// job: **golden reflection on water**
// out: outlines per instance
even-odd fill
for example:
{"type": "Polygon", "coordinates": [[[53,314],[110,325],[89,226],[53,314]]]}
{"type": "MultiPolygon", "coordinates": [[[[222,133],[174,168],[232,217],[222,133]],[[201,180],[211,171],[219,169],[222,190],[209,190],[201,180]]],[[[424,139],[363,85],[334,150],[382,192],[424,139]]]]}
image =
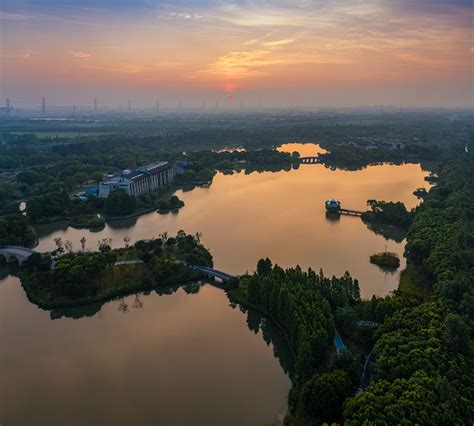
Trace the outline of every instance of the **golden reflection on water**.
{"type": "Polygon", "coordinates": [[[289,143],[281,145],[276,149],[281,152],[286,152],[291,154],[294,152],[298,152],[301,157],[312,156],[316,156],[320,154],[326,153],[327,151],[318,145],[313,143],[289,143]]]}
{"type": "MultiPolygon", "coordinates": [[[[427,186],[424,178],[427,174],[416,164],[371,166],[359,171],[331,170],[319,165],[302,165],[296,170],[246,174],[242,172],[231,175],[217,174],[210,188],[198,188],[188,192],[178,191],[178,195],[186,204],[177,214],[160,215],[152,213],[139,217],[134,226],[125,225],[120,229],[120,223],[112,223],[103,230],[96,233],[71,228],[49,234],[40,240],[39,250],[50,250],[53,246],[52,238],[59,236],[72,241],[78,249],[81,235],[86,235],[89,247],[94,250],[99,239],[108,236],[112,237],[114,246],[123,246],[123,237],[128,236],[134,241],[145,238],[157,237],[163,232],[174,233],[181,229],[189,233],[201,232],[204,236],[203,241],[213,254],[216,268],[235,274],[254,270],[258,259],[269,256],[273,262],[286,267],[298,264],[304,268],[323,269],[326,274],[342,274],[347,270],[360,281],[361,292],[364,297],[387,294],[398,286],[399,273],[385,273],[376,266],[369,263],[369,255],[388,249],[402,256],[405,242],[396,243],[370,231],[360,218],[343,216],[335,220],[326,217],[324,203],[326,199],[334,197],[341,201],[343,207],[365,211],[367,199],[374,199],[404,202],[409,209],[417,205],[418,201],[412,193],[418,187],[427,186]]],[[[403,260],[400,270],[405,266],[403,260]]]]}

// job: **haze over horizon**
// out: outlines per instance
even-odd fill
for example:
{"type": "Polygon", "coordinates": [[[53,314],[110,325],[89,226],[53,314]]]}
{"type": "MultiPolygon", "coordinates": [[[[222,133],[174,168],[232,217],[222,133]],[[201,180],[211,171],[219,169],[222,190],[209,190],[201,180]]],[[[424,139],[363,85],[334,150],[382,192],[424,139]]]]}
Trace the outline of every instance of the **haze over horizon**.
{"type": "Polygon", "coordinates": [[[218,100],[221,106],[255,105],[259,100],[266,106],[357,106],[363,104],[383,104],[409,106],[473,106],[472,75],[472,27],[473,9],[471,0],[441,0],[297,1],[285,0],[267,1],[249,0],[228,2],[209,0],[168,2],[149,0],[82,0],[80,6],[73,0],[18,0],[0,3],[1,50],[0,71],[0,103],[9,97],[15,106],[39,105],[44,96],[50,105],[91,105],[96,96],[100,105],[125,105],[130,97],[137,106],[154,105],[158,98],[163,106],[175,105],[181,99],[186,106],[199,107],[203,100],[210,107],[218,100]]]}

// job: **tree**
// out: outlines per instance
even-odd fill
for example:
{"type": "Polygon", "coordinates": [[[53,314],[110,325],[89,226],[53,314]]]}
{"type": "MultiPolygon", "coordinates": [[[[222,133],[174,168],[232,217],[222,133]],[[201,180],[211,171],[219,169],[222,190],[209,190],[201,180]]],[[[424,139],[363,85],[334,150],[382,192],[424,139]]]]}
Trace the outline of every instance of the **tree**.
{"type": "Polygon", "coordinates": [[[344,334],[348,335],[352,332],[355,322],[357,319],[357,313],[353,307],[345,306],[347,307],[337,307],[335,313],[335,319],[336,323],[340,329],[344,334]]]}
{"type": "Polygon", "coordinates": [[[103,179],[103,173],[99,171],[95,171],[97,172],[93,172],[90,176],[90,179],[96,182],[97,183],[101,182],[103,179]]]}
{"type": "Polygon", "coordinates": [[[269,275],[272,271],[272,263],[270,259],[268,258],[264,258],[266,259],[260,259],[257,264],[257,272],[258,274],[263,276],[265,275],[269,275]]]}
{"type": "Polygon", "coordinates": [[[330,372],[316,375],[305,384],[302,394],[303,401],[306,412],[315,419],[319,419],[319,423],[339,423],[341,420],[342,406],[345,400],[352,392],[352,386],[351,381],[346,371],[342,370],[334,370],[330,372]]]}
{"type": "Polygon", "coordinates": [[[104,204],[104,211],[109,214],[118,215],[122,215],[129,214],[134,212],[136,208],[136,198],[128,194],[124,191],[120,190],[115,190],[110,193],[106,200],[104,204]]]}
{"type": "Polygon", "coordinates": [[[0,216],[0,245],[8,245],[31,246],[35,243],[37,236],[36,232],[30,223],[29,219],[21,214],[16,213],[0,216]]]}
{"type": "Polygon", "coordinates": [[[99,240],[97,244],[100,252],[104,253],[111,250],[112,239],[110,238],[105,238],[101,240],[99,240]]]}
{"type": "Polygon", "coordinates": [[[129,248],[129,245],[131,240],[129,236],[127,234],[123,239],[125,246],[125,248],[129,248]]]}

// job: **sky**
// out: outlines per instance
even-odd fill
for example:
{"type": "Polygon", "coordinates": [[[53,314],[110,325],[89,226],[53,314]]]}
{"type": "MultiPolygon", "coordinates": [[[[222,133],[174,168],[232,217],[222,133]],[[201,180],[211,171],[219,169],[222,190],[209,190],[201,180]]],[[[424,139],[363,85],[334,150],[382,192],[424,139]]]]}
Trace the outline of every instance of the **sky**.
{"type": "Polygon", "coordinates": [[[100,106],[126,105],[129,98],[136,106],[152,106],[158,99],[161,105],[176,105],[180,100],[185,107],[206,104],[252,106],[258,103],[265,106],[351,106],[379,104],[401,106],[473,106],[473,0],[281,0],[176,0],[0,0],[0,104],[8,97],[16,106],[39,105],[43,96],[50,105],[92,105],[96,96],[100,106]]]}

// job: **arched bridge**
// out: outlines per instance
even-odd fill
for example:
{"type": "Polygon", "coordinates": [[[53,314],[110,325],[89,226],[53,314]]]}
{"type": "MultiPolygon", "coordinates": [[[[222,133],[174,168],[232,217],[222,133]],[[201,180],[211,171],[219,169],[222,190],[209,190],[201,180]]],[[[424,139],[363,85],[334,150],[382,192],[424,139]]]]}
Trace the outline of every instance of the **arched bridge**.
{"type": "Polygon", "coordinates": [[[20,265],[30,257],[34,252],[34,251],[28,248],[19,246],[0,246],[0,256],[3,256],[6,260],[7,263],[18,261],[19,265],[20,265]]]}
{"type": "Polygon", "coordinates": [[[198,271],[211,278],[219,278],[223,283],[229,280],[234,277],[233,276],[224,272],[212,268],[200,266],[193,266],[194,269],[198,271]]]}
{"type": "Polygon", "coordinates": [[[307,157],[299,157],[298,161],[302,164],[315,164],[319,163],[319,161],[318,157],[314,156],[309,156],[307,157]]]}

